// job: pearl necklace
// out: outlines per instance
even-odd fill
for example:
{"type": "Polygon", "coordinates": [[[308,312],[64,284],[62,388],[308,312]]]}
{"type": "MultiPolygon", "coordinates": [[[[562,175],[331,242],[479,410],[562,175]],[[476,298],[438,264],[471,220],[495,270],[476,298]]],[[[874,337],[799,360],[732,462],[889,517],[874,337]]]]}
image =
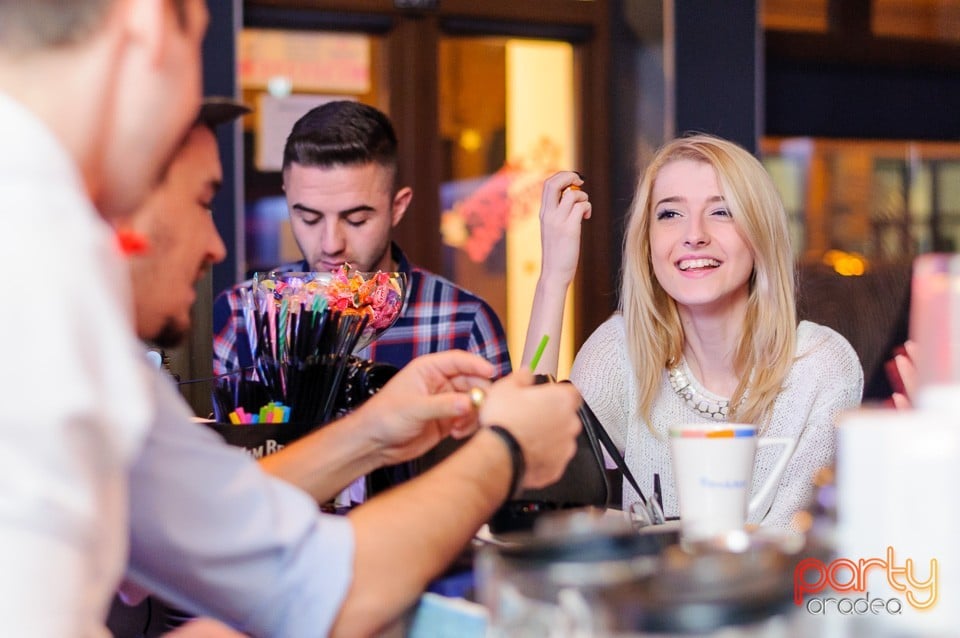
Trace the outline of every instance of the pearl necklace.
{"type": "Polygon", "coordinates": [[[680,397],[696,412],[708,418],[719,421],[726,421],[729,413],[729,401],[709,398],[705,396],[695,387],[691,381],[685,360],[682,360],[680,365],[668,369],[670,384],[680,397]]]}

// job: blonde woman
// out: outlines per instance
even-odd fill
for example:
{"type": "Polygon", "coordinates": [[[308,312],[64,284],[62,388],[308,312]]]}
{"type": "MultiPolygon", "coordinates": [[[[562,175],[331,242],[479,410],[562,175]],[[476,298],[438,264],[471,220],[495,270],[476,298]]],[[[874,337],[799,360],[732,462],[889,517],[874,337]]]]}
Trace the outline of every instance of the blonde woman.
{"type": "MultiPolygon", "coordinates": [[[[591,335],[577,355],[570,377],[612,437],[645,494],[653,493],[653,475],[661,477],[665,515],[679,514],[667,435],[671,425],[690,422],[727,421],[756,424],[762,436],[795,437],[798,446],[777,488],[748,522],[788,528],[793,514],[808,502],[813,472],[834,460],[836,415],[861,403],[863,375],[856,353],[843,337],[825,326],[796,320],[793,261],[785,212],[769,175],[752,155],[732,142],[705,135],[678,138],[659,149],[640,180],[625,231],[620,309],[591,335]]],[[[539,331],[560,322],[551,311],[570,283],[555,272],[576,263],[580,220],[563,189],[576,182],[574,173],[560,173],[546,182],[542,212],[545,256],[532,321],[539,331]]],[[[758,451],[753,480],[755,490],[766,479],[778,452],[775,447],[758,451]]],[[[625,481],[622,496],[625,510],[639,498],[625,481]]],[[[537,372],[550,372],[541,366],[557,365],[553,358],[541,364],[537,372]]]]}

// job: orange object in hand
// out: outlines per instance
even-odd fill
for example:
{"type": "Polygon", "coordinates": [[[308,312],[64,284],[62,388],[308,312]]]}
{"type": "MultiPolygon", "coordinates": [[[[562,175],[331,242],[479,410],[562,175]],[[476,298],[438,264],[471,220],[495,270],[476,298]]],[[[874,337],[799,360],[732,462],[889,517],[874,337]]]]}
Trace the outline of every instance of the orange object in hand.
{"type": "Polygon", "coordinates": [[[571,184],[561,190],[560,195],[561,200],[562,198],[564,193],[568,190],[575,190],[579,191],[582,190],[580,187],[574,184],[571,184]]]}

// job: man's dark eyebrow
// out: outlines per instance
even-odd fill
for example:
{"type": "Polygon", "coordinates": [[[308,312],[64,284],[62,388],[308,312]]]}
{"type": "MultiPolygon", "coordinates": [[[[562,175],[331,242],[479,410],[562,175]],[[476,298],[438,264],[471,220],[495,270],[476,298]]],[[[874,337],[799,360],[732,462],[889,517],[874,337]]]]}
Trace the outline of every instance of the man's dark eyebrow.
{"type": "MultiPolygon", "coordinates": [[[[345,217],[357,212],[375,212],[375,208],[369,205],[364,204],[337,212],[338,216],[345,217]]],[[[294,203],[291,208],[295,210],[317,215],[323,215],[323,212],[319,210],[311,208],[301,203],[294,203]]]]}

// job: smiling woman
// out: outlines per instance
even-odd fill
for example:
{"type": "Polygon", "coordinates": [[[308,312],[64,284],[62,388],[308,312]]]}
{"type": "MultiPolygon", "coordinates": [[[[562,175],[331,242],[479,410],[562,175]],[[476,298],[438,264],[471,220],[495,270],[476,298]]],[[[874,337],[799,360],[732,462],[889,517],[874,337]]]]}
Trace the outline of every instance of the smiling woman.
{"type": "MultiPolygon", "coordinates": [[[[761,436],[797,439],[797,448],[778,486],[752,514],[749,522],[786,527],[811,494],[813,472],[832,462],[835,448],[833,431],[836,414],[859,403],[864,379],[856,354],[843,337],[828,328],[809,322],[797,323],[793,288],[794,274],[786,214],[771,179],[757,159],[736,144],[714,137],[699,135],[676,139],[659,150],[640,179],[625,233],[620,312],[601,325],[586,342],[574,361],[571,379],[608,431],[644,490],[644,477],[662,477],[664,514],[677,516],[678,508],[667,432],[677,424],[727,420],[756,425],[761,436]]],[[[564,205],[543,204],[543,246],[554,254],[570,250],[572,233],[549,221],[562,212],[564,205]]],[[[755,492],[765,482],[774,463],[767,450],[758,451],[752,479],[755,492]]],[[[640,497],[624,483],[623,505],[626,509],[640,497]]]]}
{"type": "MultiPolygon", "coordinates": [[[[754,264],[751,249],[734,220],[720,188],[716,173],[710,164],[692,160],[678,160],[664,166],[654,184],[652,199],[656,202],[650,227],[650,240],[653,271],[659,284],[676,303],[682,318],[692,320],[694,315],[713,311],[725,313],[729,318],[742,323],[746,313],[750,280],[754,264]]],[[[732,395],[737,384],[733,382],[725,391],[732,395]]]]}

